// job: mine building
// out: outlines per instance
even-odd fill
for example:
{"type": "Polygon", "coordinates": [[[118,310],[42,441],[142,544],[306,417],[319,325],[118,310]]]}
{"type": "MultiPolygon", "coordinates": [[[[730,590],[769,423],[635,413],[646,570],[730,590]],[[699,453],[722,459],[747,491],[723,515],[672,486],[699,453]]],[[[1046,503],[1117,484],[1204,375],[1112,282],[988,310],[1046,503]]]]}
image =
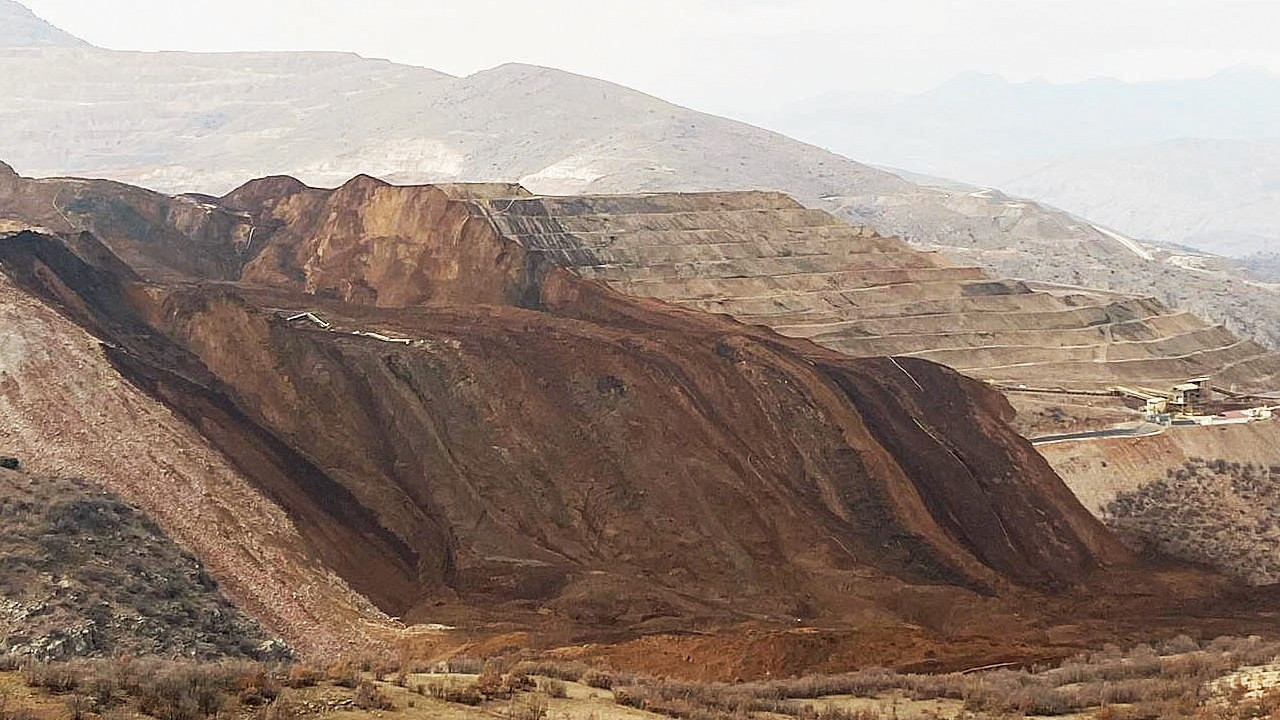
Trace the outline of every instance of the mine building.
{"type": "Polygon", "coordinates": [[[1209,378],[1205,377],[1191,379],[1184,383],[1175,385],[1169,397],[1168,405],[1169,409],[1175,412],[1189,415],[1193,415],[1203,408],[1209,398],[1209,378]]]}

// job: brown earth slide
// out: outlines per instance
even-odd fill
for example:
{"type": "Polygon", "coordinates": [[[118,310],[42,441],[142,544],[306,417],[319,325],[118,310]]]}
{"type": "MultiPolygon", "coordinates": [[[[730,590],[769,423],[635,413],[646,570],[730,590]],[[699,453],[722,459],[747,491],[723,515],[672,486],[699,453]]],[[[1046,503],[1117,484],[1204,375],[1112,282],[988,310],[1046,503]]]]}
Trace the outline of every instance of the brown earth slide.
{"type": "MultiPolygon", "coordinates": [[[[456,624],[462,637],[525,629],[550,642],[724,628],[746,623],[772,629],[799,623],[833,628],[846,649],[825,654],[852,663],[920,661],[953,643],[956,655],[1031,654],[1116,628],[1133,593],[1166,598],[1174,586],[1189,596],[1169,599],[1167,612],[1212,602],[1217,578],[1188,569],[1161,576],[1140,567],[1009,424],[1012,408],[993,388],[923,359],[859,359],[718,315],[615,291],[639,278],[597,282],[599,258],[582,238],[603,211],[613,227],[693,222],[682,207],[709,207],[720,231],[707,230],[708,248],[717,231],[757,238],[739,250],[803,266],[787,247],[850,256],[858,268],[906,251],[773,199],[764,207],[758,194],[533,200],[514,187],[497,185],[396,187],[362,176],[333,191],[312,189],[285,177],[254,181],[223,198],[168,197],[105,181],[24,179],[0,171],[0,268],[26,299],[37,298],[99,339],[114,371],[183,418],[261,497],[283,510],[298,547],[382,610],[409,623],[456,624]],[[961,635],[934,622],[938,607],[969,618],[961,635]],[[1054,636],[1041,623],[1073,612],[1076,630],[1054,636]],[[883,631],[854,653],[848,629],[883,631]],[[546,229],[568,215],[580,224],[561,236],[546,229]]],[[[182,542],[200,549],[205,528],[164,511],[165,480],[104,464],[93,472],[107,487],[124,486],[182,542]]],[[[213,559],[209,568],[229,574],[227,591],[293,642],[317,644],[283,621],[290,599],[248,580],[243,566],[213,559]]],[[[957,301],[992,296],[976,278],[952,282],[957,301]]],[[[673,252],[696,252],[705,245],[683,241],[698,229],[680,226],[666,242],[673,252]]],[[[278,529],[245,523],[243,543],[260,543],[278,529]]],[[[93,438],[28,435],[29,443],[93,444],[93,438]]],[[[54,393],[67,379],[50,375],[45,387],[0,392],[54,393]]],[[[654,286],[675,285],[680,269],[654,272],[654,286]]]]}

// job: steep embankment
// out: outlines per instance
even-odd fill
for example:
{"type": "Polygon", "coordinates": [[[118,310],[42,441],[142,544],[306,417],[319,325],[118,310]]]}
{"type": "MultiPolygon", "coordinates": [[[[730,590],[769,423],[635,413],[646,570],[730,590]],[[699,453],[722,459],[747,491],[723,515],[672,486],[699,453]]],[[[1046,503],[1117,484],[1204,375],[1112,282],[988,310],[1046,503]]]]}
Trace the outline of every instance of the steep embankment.
{"type": "Polygon", "coordinates": [[[1120,493],[1134,491],[1181,468],[1192,459],[1223,460],[1230,462],[1259,464],[1267,467],[1280,466],[1280,421],[1208,427],[1172,428],[1159,435],[1140,439],[1124,438],[1055,443],[1039,446],[1038,450],[1060,474],[1087,508],[1097,514],[1120,493]]]}
{"type": "Polygon", "coordinates": [[[1103,509],[1107,525],[1137,550],[1152,550],[1182,559],[1211,564],[1250,584],[1269,585],[1280,581],[1280,526],[1280,467],[1215,460],[1195,459],[1134,491],[1121,493],[1103,509]]]}
{"type": "Polygon", "coordinates": [[[1280,579],[1280,558],[1275,551],[1275,527],[1280,518],[1280,503],[1276,501],[1280,466],[1280,420],[1239,425],[1169,429],[1159,435],[1146,438],[1053,443],[1038,448],[1084,504],[1115,529],[1134,547],[1155,550],[1183,559],[1206,563],[1251,584],[1270,584],[1280,579]]]}
{"type": "Polygon", "coordinates": [[[5,530],[0,536],[0,654],[43,661],[88,656],[109,657],[156,654],[192,658],[251,657],[268,659],[282,656],[286,651],[229,602],[196,559],[179,547],[143,512],[86,481],[40,476],[0,469],[0,516],[5,530]]]}
{"type": "MultiPolygon", "coordinates": [[[[511,188],[395,187],[360,177],[337,191],[317,191],[280,178],[254,183],[224,199],[175,199],[158,222],[135,233],[22,234],[0,241],[0,265],[9,276],[106,340],[114,367],[192,423],[263,493],[284,508],[307,548],[388,612],[423,621],[504,621],[533,626],[638,630],[686,627],[693,620],[901,621],[901,598],[920,592],[976,603],[974,592],[1008,597],[1086,582],[1103,566],[1128,563],[1128,555],[1076,501],[1039,456],[1006,423],[1012,412],[996,391],[920,359],[857,360],[722,318],[624,296],[577,277],[499,234],[474,202],[477,195],[511,194],[511,188]],[[180,237],[207,238],[214,257],[238,259],[230,282],[165,264],[162,254],[180,237]],[[199,201],[210,220],[179,229],[180,205],[199,201]],[[233,217],[221,246],[209,227],[233,217]]],[[[114,201],[82,204],[62,221],[75,230],[118,227],[111,216],[129,211],[131,197],[108,184],[84,184],[75,193],[114,201]]],[[[16,202],[3,210],[10,218],[45,212],[16,202]]]]}
{"type": "Polygon", "coordinates": [[[326,653],[361,644],[365,619],[376,622],[382,616],[315,559],[289,519],[221,455],[197,428],[118,375],[96,338],[0,275],[0,324],[5,332],[0,357],[0,447],[19,458],[31,473],[95,478],[109,490],[147,511],[173,539],[194,552],[231,598],[273,632],[286,636],[292,646],[304,653],[326,653]]]}

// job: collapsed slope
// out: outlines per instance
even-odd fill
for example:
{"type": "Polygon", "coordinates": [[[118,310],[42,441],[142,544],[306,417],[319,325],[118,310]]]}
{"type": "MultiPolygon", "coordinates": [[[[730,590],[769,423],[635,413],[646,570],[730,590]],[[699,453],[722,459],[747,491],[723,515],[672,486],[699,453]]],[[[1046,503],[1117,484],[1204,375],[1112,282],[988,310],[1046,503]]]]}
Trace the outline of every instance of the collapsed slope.
{"type": "Polygon", "coordinates": [[[506,186],[393,187],[362,176],[333,192],[313,189],[283,177],[252,183],[224,198],[167,198],[104,182],[0,179],[0,215],[44,229],[0,240],[0,266],[10,278],[101,338],[117,371],[185,417],[263,493],[284,508],[312,551],[384,610],[412,621],[538,620],[548,616],[574,627],[653,629],[706,620],[818,618],[890,622],[897,616],[891,598],[920,586],[950,587],[957,597],[1072,586],[1129,557],[1007,423],[1011,409],[993,389],[920,360],[856,360],[721,318],[624,296],[577,277],[503,235],[478,209],[480,200],[517,192],[506,186]]]}

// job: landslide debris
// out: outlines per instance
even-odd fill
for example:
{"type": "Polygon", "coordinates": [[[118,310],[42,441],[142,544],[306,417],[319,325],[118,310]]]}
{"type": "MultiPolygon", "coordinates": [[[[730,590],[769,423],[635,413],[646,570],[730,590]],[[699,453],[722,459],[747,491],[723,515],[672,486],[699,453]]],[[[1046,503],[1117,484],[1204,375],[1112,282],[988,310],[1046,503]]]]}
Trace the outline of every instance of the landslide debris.
{"type": "Polygon", "coordinates": [[[901,623],[901,596],[927,586],[967,603],[983,596],[1064,591],[1132,559],[1007,423],[1013,411],[995,390],[938,365],[912,358],[859,360],[724,318],[624,295],[576,275],[499,231],[482,200],[513,191],[501,186],[396,187],[362,176],[331,192],[278,177],[252,183],[222,199],[164,198],[111,183],[16,180],[0,198],[4,213],[55,231],[21,233],[0,242],[0,266],[8,277],[102,339],[117,371],[192,423],[257,489],[282,507],[316,556],[385,611],[411,622],[506,622],[639,632],[754,619],[901,623]],[[48,215],[48,198],[58,198],[65,217],[48,215]]]}
{"type": "Polygon", "coordinates": [[[124,379],[106,357],[107,348],[57,311],[13,285],[7,275],[0,274],[0,451],[18,458],[22,468],[36,476],[93,478],[109,491],[142,509],[179,543],[192,551],[228,596],[275,634],[286,637],[295,650],[307,656],[365,652],[369,632],[388,628],[387,618],[325,566],[284,512],[231,464],[192,424],[124,379]]]}
{"type": "Polygon", "coordinates": [[[277,658],[287,654],[286,648],[230,603],[194,556],[177,546],[145,513],[85,480],[29,475],[0,468],[0,654],[42,661],[90,656],[155,655],[207,659],[227,657],[277,658]]]}

